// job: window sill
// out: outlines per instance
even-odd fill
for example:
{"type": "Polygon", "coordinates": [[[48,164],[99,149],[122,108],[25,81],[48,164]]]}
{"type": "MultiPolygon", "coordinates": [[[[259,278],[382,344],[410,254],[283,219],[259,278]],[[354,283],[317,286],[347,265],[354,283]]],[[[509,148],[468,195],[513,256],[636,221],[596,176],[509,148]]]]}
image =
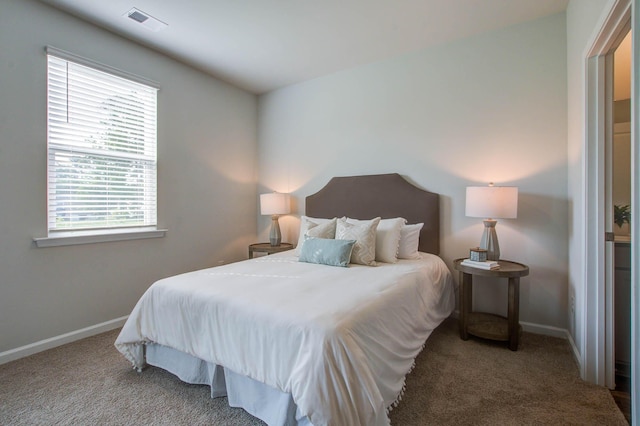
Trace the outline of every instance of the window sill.
{"type": "Polygon", "coordinates": [[[166,236],[167,229],[145,228],[137,228],[133,230],[88,231],[75,231],[52,234],[48,237],[38,238],[32,238],[38,248],[98,243],[139,239],[156,238],[160,238],[166,236]]]}

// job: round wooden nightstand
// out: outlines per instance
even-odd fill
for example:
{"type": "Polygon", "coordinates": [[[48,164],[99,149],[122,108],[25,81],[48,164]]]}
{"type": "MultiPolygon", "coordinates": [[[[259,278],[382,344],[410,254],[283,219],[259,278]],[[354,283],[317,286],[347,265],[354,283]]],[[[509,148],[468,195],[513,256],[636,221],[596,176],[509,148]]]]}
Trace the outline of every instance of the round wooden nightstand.
{"type": "Polygon", "coordinates": [[[293,244],[289,243],[282,243],[277,246],[273,246],[269,243],[256,243],[249,245],[248,251],[249,253],[249,259],[254,258],[254,253],[266,253],[267,255],[284,251],[290,250],[293,248],[293,244]]]}
{"type": "Polygon", "coordinates": [[[463,258],[454,260],[454,269],[460,271],[461,284],[459,289],[460,333],[461,339],[467,340],[469,334],[479,337],[495,340],[508,341],[510,350],[516,351],[518,347],[521,331],[519,323],[519,278],[529,274],[529,266],[520,263],[504,260],[499,260],[500,268],[493,270],[487,270],[461,265],[463,258]],[[508,279],[508,314],[506,318],[499,315],[471,311],[472,299],[472,283],[473,275],[508,279]]]}

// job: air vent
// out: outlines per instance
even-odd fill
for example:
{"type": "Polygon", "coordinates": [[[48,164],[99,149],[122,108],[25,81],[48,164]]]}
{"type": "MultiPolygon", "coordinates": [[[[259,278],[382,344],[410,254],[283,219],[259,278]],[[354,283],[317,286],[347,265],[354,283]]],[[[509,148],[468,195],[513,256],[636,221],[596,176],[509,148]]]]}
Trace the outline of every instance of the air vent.
{"type": "Polygon", "coordinates": [[[123,16],[132,20],[146,28],[152,31],[156,32],[162,30],[169,25],[157,19],[146,13],[135,8],[134,8],[129,11],[123,15],[123,16]]]}
{"type": "Polygon", "coordinates": [[[140,23],[144,23],[149,17],[136,10],[134,10],[134,11],[128,14],[128,17],[140,23]]]}

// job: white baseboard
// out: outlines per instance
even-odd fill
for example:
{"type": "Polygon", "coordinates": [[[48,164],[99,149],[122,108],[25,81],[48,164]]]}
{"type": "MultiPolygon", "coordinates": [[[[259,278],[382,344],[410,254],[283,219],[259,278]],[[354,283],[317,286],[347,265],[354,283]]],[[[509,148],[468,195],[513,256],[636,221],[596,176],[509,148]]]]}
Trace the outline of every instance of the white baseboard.
{"type": "MultiPolygon", "coordinates": [[[[579,351],[571,335],[567,329],[533,323],[525,322],[520,321],[520,323],[524,331],[548,336],[561,338],[567,340],[572,350],[576,362],[579,368],[582,369],[582,359],[579,351]]],[[[459,319],[459,311],[455,310],[451,315],[452,318],[459,319]]]]}
{"type": "Polygon", "coordinates": [[[568,338],[569,334],[567,329],[544,325],[534,323],[524,322],[521,321],[520,324],[523,328],[524,331],[529,332],[536,334],[547,335],[547,336],[556,337],[564,339],[568,338]]]}
{"type": "MultiPolygon", "coordinates": [[[[539,324],[520,321],[520,325],[522,326],[524,331],[530,332],[535,334],[548,335],[546,336],[556,337],[564,339],[570,339],[570,335],[567,329],[544,325],[539,324]]],[[[459,310],[454,310],[450,316],[451,317],[457,319],[459,318],[459,310]]],[[[571,344],[574,348],[575,353],[575,345],[571,339],[571,344]]]]}
{"type": "Polygon", "coordinates": [[[530,323],[524,322],[520,322],[524,331],[560,338],[567,340],[570,346],[576,363],[580,371],[582,371],[582,359],[579,351],[568,329],[561,328],[530,323]]]}
{"type": "Polygon", "coordinates": [[[123,326],[129,316],[125,316],[119,318],[67,333],[13,349],[6,351],[0,353],[0,365],[12,361],[68,343],[115,329],[123,326]]]}
{"type": "Polygon", "coordinates": [[[574,340],[568,330],[567,331],[567,341],[568,339],[570,345],[573,352],[574,358],[576,362],[581,373],[581,377],[583,377],[582,373],[583,369],[583,364],[579,349],[578,349],[574,340]]]}

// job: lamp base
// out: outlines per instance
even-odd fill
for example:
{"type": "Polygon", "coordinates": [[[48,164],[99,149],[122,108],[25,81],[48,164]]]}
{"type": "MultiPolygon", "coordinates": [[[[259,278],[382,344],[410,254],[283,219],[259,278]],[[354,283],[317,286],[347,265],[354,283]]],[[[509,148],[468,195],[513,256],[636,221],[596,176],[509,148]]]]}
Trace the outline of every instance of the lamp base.
{"type": "Polygon", "coordinates": [[[497,235],[495,228],[497,221],[491,219],[487,219],[483,221],[485,226],[480,245],[480,248],[487,250],[487,260],[500,260],[500,250],[497,235]]]}
{"type": "Polygon", "coordinates": [[[279,216],[277,215],[272,215],[272,221],[269,238],[270,245],[273,247],[280,246],[281,242],[281,233],[278,220],[279,216]]]}

